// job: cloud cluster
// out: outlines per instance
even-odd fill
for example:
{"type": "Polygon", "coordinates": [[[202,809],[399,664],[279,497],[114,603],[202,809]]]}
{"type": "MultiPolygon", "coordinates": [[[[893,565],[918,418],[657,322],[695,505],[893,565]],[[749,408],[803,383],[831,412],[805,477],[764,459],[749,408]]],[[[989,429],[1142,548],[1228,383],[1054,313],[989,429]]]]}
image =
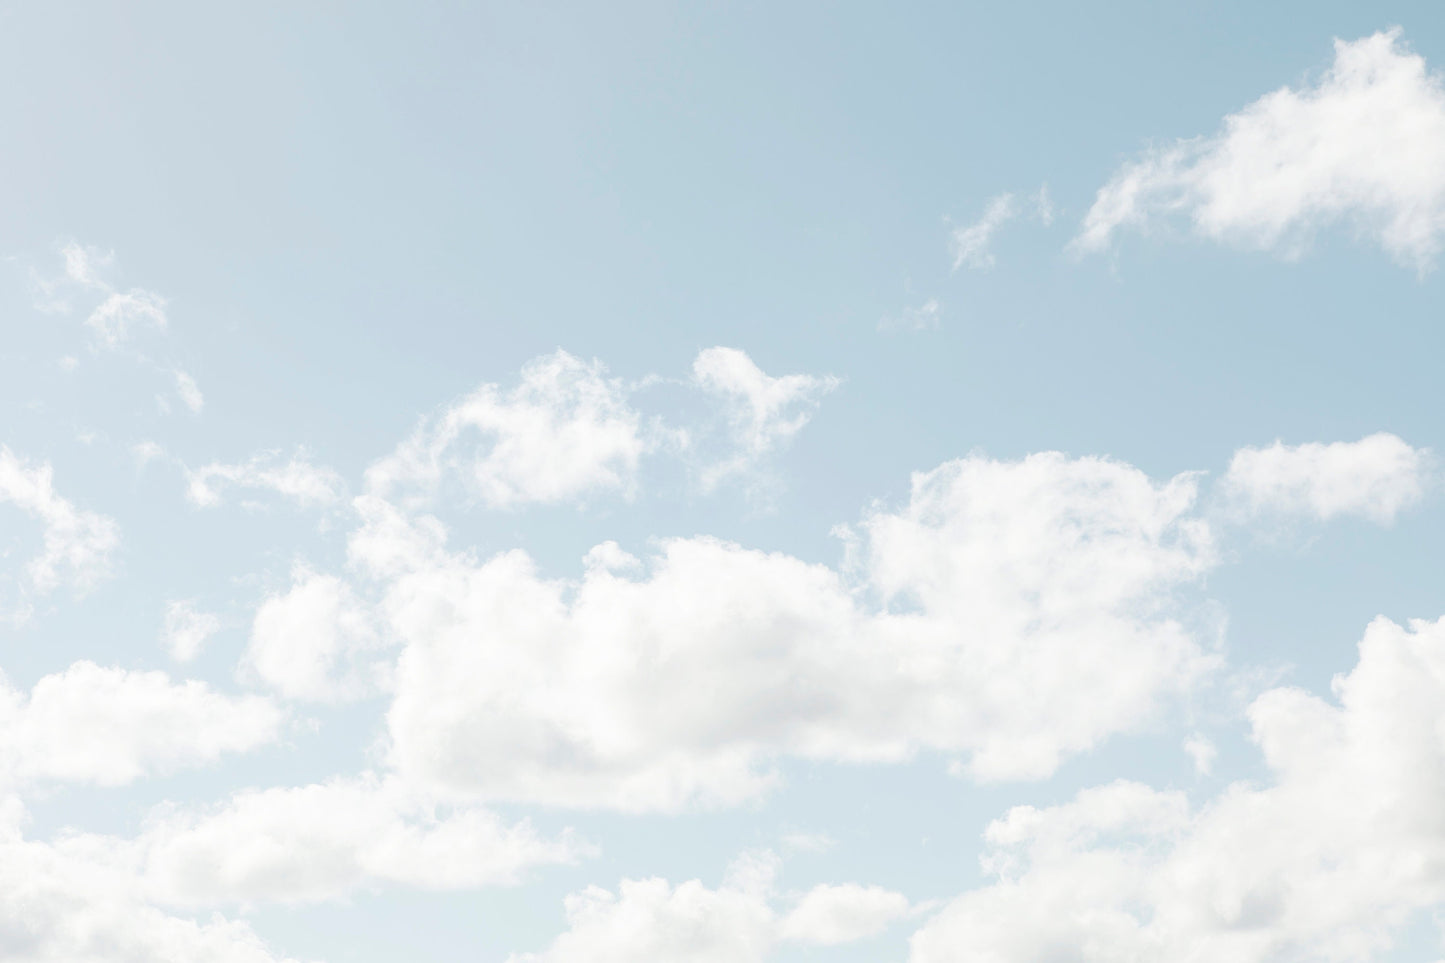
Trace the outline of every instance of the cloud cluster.
{"type": "Polygon", "coordinates": [[[378,499],[358,501],[368,522],[352,536],[352,563],[379,583],[384,631],[402,643],[387,722],[392,765],[415,783],[458,796],[643,810],[735,803],[764,793],[774,780],[772,762],[787,755],[829,760],[900,760],[922,749],[962,754],[976,778],[997,779],[1046,776],[1063,758],[1146,719],[1164,697],[1206,672],[1214,657],[1186,627],[1173,596],[1213,565],[1214,553],[1208,527],[1193,514],[1197,481],[1188,474],[1160,484],[1125,464],[1044,453],[1013,463],[973,456],[916,476],[907,506],[866,516],[858,572],[847,572],[706,537],[665,539],[645,564],[612,544],[593,549],[581,580],[547,579],[523,551],[510,551],[482,560],[446,549],[444,528],[432,518],[414,520],[378,499]]]}
{"type": "Polygon", "coordinates": [[[86,840],[69,840],[53,845],[24,839],[19,831],[24,812],[14,800],[0,801],[0,958],[25,963],[98,963],[130,959],[150,963],[192,963],[199,960],[217,963],[297,963],[271,953],[247,924],[215,918],[203,923],[168,914],[148,904],[137,890],[134,874],[97,858],[86,840]]]}
{"type": "Polygon", "coordinates": [[[1336,222],[1348,224],[1402,261],[1422,269],[1432,262],[1445,235],[1445,94],[1440,77],[1427,69],[1424,59],[1403,47],[1398,29],[1347,42],[1335,41],[1335,62],[1316,83],[1274,91],[1226,118],[1219,133],[1158,148],[1123,166],[1099,192],[1073,245],[1080,251],[1104,250],[1122,227],[1144,229],[1173,214],[1185,216],[1197,234],[1210,239],[1294,255],[1304,248],[1317,228],[1336,222]]]}
{"type": "Polygon", "coordinates": [[[513,954],[508,963],[628,963],[639,960],[684,960],[711,963],[758,963],[771,958],[779,944],[826,946],[848,943],[877,935],[910,912],[909,900],[897,892],[854,884],[818,886],[793,899],[792,910],[784,911],[774,882],[779,863],[772,853],[744,854],[730,866],[722,885],[712,889],[695,879],[674,886],[662,878],[623,879],[615,892],[593,886],[566,898],[567,929],[540,953],[513,954]]]}
{"type": "Polygon", "coordinates": [[[163,810],[153,816],[142,835],[131,841],[93,840],[110,864],[125,867],[152,901],[174,907],[277,901],[295,903],[337,899],[358,888],[393,884],[440,890],[515,883],[536,867],[574,862],[594,850],[568,833],[548,840],[525,822],[507,824],[494,813],[474,807],[441,807],[395,780],[366,775],[303,786],[241,791],[219,806],[200,810],[163,810]]]}
{"type": "Polygon", "coordinates": [[[1086,963],[1144,959],[1254,963],[1300,959],[1363,961],[1380,959],[1411,915],[1445,900],[1445,822],[1438,802],[1445,793],[1445,620],[1399,625],[1380,617],[1364,634],[1356,667],[1333,682],[1334,701],[1293,688],[1274,689],[1258,697],[1249,710],[1252,733],[1273,778],[1268,786],[1234,783],[1196,812],[1183,794],[1125,781],[1083,791],[1066,804],[1045,808],[1017,807],[988,828],[984,866],[997,882],[961,896],[913,937],[911,963],[972,959],[1043,963],[1065,953],[1086,963]]]}

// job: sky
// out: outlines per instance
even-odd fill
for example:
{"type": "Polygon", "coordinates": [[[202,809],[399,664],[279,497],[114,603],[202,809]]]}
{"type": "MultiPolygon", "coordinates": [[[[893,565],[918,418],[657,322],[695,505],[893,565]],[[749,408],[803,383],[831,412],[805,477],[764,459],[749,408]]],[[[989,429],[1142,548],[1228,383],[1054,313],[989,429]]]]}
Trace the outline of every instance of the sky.
{"type": "Polygon", "coordinates": [[[1435,963],[1445,958],[1445,435],[1438,394],[1445,252],[1445,16],[1436,4],[511,4],[54,4],[0,3],[0,960],[27,961],[574,963],[1133,963],[1138,960],[1435,963]]]}

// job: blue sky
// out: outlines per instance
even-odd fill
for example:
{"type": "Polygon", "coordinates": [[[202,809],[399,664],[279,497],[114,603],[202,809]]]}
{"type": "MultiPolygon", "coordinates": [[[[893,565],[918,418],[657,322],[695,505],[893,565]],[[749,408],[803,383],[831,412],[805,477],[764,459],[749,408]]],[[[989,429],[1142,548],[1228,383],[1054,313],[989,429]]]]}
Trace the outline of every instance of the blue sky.
{"type": "Polygon", "coordinates": [[[821,6],[259,5],[232,12],[175,4],[45,4],[0,8],[0,407],[0,956],[21,960],[854,961],[1439,960],[1445,867],[1445,621],[1435,553],[1442,539],[1439,276],[1445,233],[1445,33],[1434,5],[821,6]]]}

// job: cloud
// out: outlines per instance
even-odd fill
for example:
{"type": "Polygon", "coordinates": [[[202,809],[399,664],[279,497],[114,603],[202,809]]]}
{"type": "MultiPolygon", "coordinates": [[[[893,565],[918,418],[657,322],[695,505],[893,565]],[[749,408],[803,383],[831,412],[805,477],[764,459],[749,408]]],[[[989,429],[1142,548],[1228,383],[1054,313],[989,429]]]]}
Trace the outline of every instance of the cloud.
{"type": "Polygon", "coordinates": [[[542,953],[513,954],[508,963],[628,963],[639,960],[683,960],[713,963],[762,963],[782,941],[829,946],[875,935],[909,911],[908,901],[901,894],[853,885],[819,886],[804,894],[790,914],[782,912],[773,881],[779,865],[774,855],[766,852],[742,856],[731,865],[722,885],[712,890],[697,879],[674,885],[660,878],[622,880],[616,892],[593,886],[568,896],[565,902],[568,928],[542,953]]]}
{"type": "Polygon", "coordinates": [[[82,245],[72,240],[60,245],[58,250],[63,263],[63,273],[57,277],[44,277],[32,267],[29,272],[34,306],[39,310],[47,312],[68,312],[70,308],[69,294],[81,290],[109,292],[110,287],[100,276],[101,271],[112,266],[114,261],[113,253],[82,245]]]}
{"type": "Polygon", "coordinates": [[[1204,736],[1197,734],[1193,734],[1184,741],[1183,748],[1192,761],[1196,773],[1200,775],[1208,775],[1211,771],[1217,755],[1217,748],[1211,740],[1204,736]]]}
{"type": "Polygon", "coordinates": [[[992,268],[996,259],[989,249],[993,236],[1001,226],[1014,218],[1018,213],[1014,195],[1008,192],[995,197],[989,201],[981,218],[972,224],[955,228],[951,235],[951,245],[953,256],[953,271],[965,266],[976,269],[992,268]]]}
{"type": "Polygon", "coordinates": [[[177,600],[166,603],[162,643],[176,661],[185,663],[193,660],[209,637],[221,628],[220,621],[215,615],[197,610],[191,602],[177,600]]]}
{"type": "Polygon", "coordinates": [[[405,489],[424,501],[434,494],[446,476],[462,478],[468,494],[492,508],[516,508],[530,503],[553,504],[576,500],[604,491],[632,492],[639,460],[655,448],[659,440],[629,403],[630,389],[619,380],[608,378],[601,361],[584,362],[561,350],[525,365],[519,386],[507,391],[488,383],[422,424],[392,454],[371,465],[366,474],[367,491],[389,497],[405,489]]]}
{"type": "Polygon", "coordinates": [[[1038,220],[1046,227],[1051,226],[1055,218],[1056,214],[1047,183],[1041,185],[1039,189],[1034,196],[1034,204],[1038,220]]]}
{"type": "Polygon", "coordinates": [[[1173,595],[1209,569],[1215,557],[1206,525],[1194,516],[1195,478],[1187,474],[1159,485],[1128,465],[1051,453],[1009,463],[973,456],[915,476],[910,501],[900,511],[875,510],[865,517],[855,573],[705,537],[664,539],[644,565],[612,547],[594,555],[580,580],[547,579],[521,550],[480,559],[446,550],[443,526],[434,519],[411,519],[375,497],[357,501],[366,522],[351,538],[351,564],[378,585],[384,630],[403,644],[388,717],[389,759],[406,778],[440,793],[568,806],[655,810],[738,803],[766,792],[776,782],[775,761],[786,756],[835,761],[901,760],[922,749],[962,754],[973,777],[989,780],[1045,777],[1066,757],[1138,724],[1212,665],[1212,658],[1183,624],[1173,595]]]}
{"type": "Polygon", "coordinates": [[[273,955],[246,924],[215,917],[204,923],[167,915],[139,898],[133,876],[98,859],[75,841],[54,845],[24,839],[18,829],[23,810],[12,800],[0,804],[0,958],[28,963],[73,963],[77,961],[143,960],[158,963],[189,963],[198,959],[218,963],[296,963],[273,955]]]}
{"type": "Polygon", "coordinates": [[[782,922],[780,934],[784,939],[801,943],[830,946],[853,942],[880,934],[892,923],[906,916],[910,909],[909,901],[901,894],[876,886],[863,886],[858,884],[819,885],[808,892],[782,922]]]}
{"type": "Polygon", "coordinates": [[[27,695],[10,687],[0,676],[0,782],[63,781],[112,786],[130,783],[146,774],[211,762],[224,754],[250,750],[276,739],[284,716],[268,701],[255,696],[228,697],[197,681],[174,683],[163,673],[106,668],[81,660],[62,672],[42,677],[27,695]]]}
{"type": "Polygon", "coordinates": [[[8,447],[0,445],[0,503],[10,503],[42,523],[44,529],[42,552],[27,563],[20,606],[13,618],[23,621],[29,610],[28,594],[47,594],[65,583],[83,592],[110,573],[110,556],[119,545],[119,529],[114,521],[100,514],[80,510],[55,491],[50,463],[32,463],[14,454],[8,447]]]}
{"type": "Polygon", "coordinates": [[[31,271],[36,308],[45,311],[69,312],[71,306],[69,296],[78,292],[101,293],[105,298],[87,315],[86,322],[98,344],[113,348],[127,340],[138,325],[162,330],[167,327],[166,298],[140,287],[120,292],[101,276],[114,265],[114,254],[68,240],[59,248],[65,271],[60,277],[46,279],[31,271]]]}
{"type": "Polygon", "coordinates": [[[126,292],[113,292],[89,314],[86,322],[101,343],[112,347],[127,339],[136,325],[143,324],[158,329],[164,329],[168,323],[165,312],[166,300],[158,295],[142,289],[133,289],[126,292]]]}
{"type": "Polygon", "coordinates": [[[1332,702],[1294,688],[1275,688],[1259,696],[1248,710],[1252,733],[1272,777],[1266,784],[1236,783],[1194,812],[1184,794],[1123,781],[1082,792],[1069,802],[1047,808],[1017,807],[988,828],[984,868],[997,881],[958,898],[912,938],[912,963],[969,959],[1053,961],[1065,950],[1091,962],[1140,959],[1265,961],[1307,959],[1357,961],[1380,960],[1414,914],[1445,901],[1445,826],[1439,805],[1445,783],[1445,620],[1399,625],[1380,617],[1365,632],[1354,671],[1334,679],[1332,702]]]}
{"type": "Polygon", "coordinates": [[[138,888],[163,905],[191,906],[272,901],[295,903],[338,899],[359,888],[389,883],[438,890],[518,883],[527,871],[540,866],[573,863],[593,850],[567,833],[553,840],[540,837],[527,821],[508,825],[491,812],[473,807],[446,808],[413,794],[399,781],[367,775],[298,787],[243,791],[214,809],[202,811],[163,810],[153,817],[142,836],[118,846],[111,858],[133,868],[138,888]]]}
{"type": "Polygon", "coordinates": [[[936,329],[939,325],[940,302],[935,298],[927,301],[918,308],[906,308],[897,316],[882,319],[877,326],[880,331],[936,329]]]}
{"type": "Polygon", "coordinates": [[[262,451],[243,463],[211,463],[194,470],[187,470],[187,498],[199,507],[213,507],[222,504],[222,492],[229,488],[248,488],[274,492],[302,508],[323,508],[335,504],[342,496],[345,486],[339,475],[329,467],[312,464],[306,452],[298,449],[287,461],[281,461],[279,451],[262,451]]]}
{"type": "Polygon", "coordinates": [[[254,675],[288,698],[316,701],[341,701],[375,692],[386,671],[381,663],[366,658],[380,646],[371,615],[346,583],[335,577],[314,573],[302,568],[294,572],[294,585],[287,594],[270,596],[257,610],[248,647],[242,659],[242,672],[254,675]]]}
{"type": "Polygon", "coordinates": [[[808,422],[824,396],[842,383],[837,377],[796,374],[774,377],[763,372],[744,351],[726,347],[713,347],[700,352],[692,365],[693,383],[702,390],[722,400],[735,452],[731,457],[706,469],[703,474],[703,489],[714,488],[723,477],[751,469],[764,457],[789,442],[808,422]]]}
{"type": "Polygon", "coordinates": [[[1421,57],[1406,50],[1396,29],[1349,42],[1335,41],[1335,62],[1316,83],[1276,90],[1224,119],[1219,133],[1154,149],[1122,167],[1099,192],[1073,245],[1083,253],[1107,248],[1118,230],[1127,226],[1145,230],[1168,215],[1185,215],[1197,234],[1208,239],[1297,255],[1320,227],[1341,222],[1378,243],[1398,260],[1425,269],[1438,253],[1445,226],[1445,88],[1421,57]]]}
{"type": "Polygon", "coordinates": [[[1310,515],[1323,521],[1342,515],[1359,515],[1383,524],[1391,523],[1400,511],[1418,502],[1424,494],[1431,461],[1429,451],[1413,448],[1393,434],[1377,433],[1355,442],[1315,443],[1287,446],[1278,441],[1266,448],[1243,448],[1236,452],[1220,485],[1227,503],[1247,515],[1274,512],[1310,515]]]}
{"type": "Polygon", "coordinates": [[[193,377],[185,372],[176,369],[174,373],[176,384],[176,389],[184,404],[194,413],[199,413],[204,405],[204,397],[193,377]]]}
{"type": "Polygon", "coordinates": [[[72,240],[62,245],[60,251],[65,267],[65,280],[86,288],[108,290],[108,285],[99,277],[99,271],[112,265],[114,261],[114,252],[103,252],[96,248],[83,246],[72,240]]]}

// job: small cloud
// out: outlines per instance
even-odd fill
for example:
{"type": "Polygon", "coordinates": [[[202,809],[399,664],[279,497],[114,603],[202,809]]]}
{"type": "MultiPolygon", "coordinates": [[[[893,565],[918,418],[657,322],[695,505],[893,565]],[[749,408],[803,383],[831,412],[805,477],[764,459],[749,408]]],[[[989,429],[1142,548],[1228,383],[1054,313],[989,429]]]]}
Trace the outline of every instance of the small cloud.
{"type": "Polygon", "coordinates": [[[1047,183],[1041,185],[1035,197],[1035,202],[1037,217],[1045,227],[1050,226],[1055,218],[1055,209],[1052,203],[1047,183]]]}
{"type": "Polygon", "coordinates": [[[328,507],[340,500],[345,488],[344,482],[332,468],[312,464],[305,451],[298,449],[288,461],[282,462],[277,451],[262,451],[244,463],[227,464],[216,462],[186,472],[188,482],[187,497],[195,506],[212,508],[222,503],[224,490],[230,488],[268,489],[303,508],[328,507]]]}
{"type": "Polygon", "coordinates": [[[204,404],[204,397],[193,377],[185,372],[176,369],[175,374],[177,393],[192,413],[200,413],[204,404]]]}
{"type": "Polygon", "coordinates": [[[934,298],[915,308],[906,307],[898,316],[882,318],[877,326],[880,332],[890,332],[902,330],[920,331],[939,328],[940,304],[938,299],[934,298]]]}
{"type": "Polygon", "coordinates": [[[747,472],[756,467],[764,457],[786,445],[810,420],[824,396],[842,384],[838,377],[794,374],[773,377],[761,370],[744,351],[726,347],[713,347],[700,352],[693,363],[693,383],[722,401],[734,448],[732,456],[704,471],[702,482],[704,490],[711,490],[727,476],[747,472]]]}
{"type": "Polygon", "coordinates": [[[781,842],[784,850],[789,852],[822,853],[832,849],[836,844],[836,840],[832,837],[825,833],[809,833],[795,832],[782,835],[781,842]]]}
{"type": "Polygon", "coordinates": [[[957,228],[952,233],[953,271],[965,266],[975,269],[987,269],[994,265],[995,259],[989,248],[993,236],[1001,226],[1018,215],[1013,193],[1004,193],[990,200],[981,218],[972,224],[957,228]]]}
{"type": "Polygon", "coordinates": [[[99,340],[107,346],[114,346],[126,339],[136,324],[146,324],[159,329],[165,329],[167,322],[165,311],[166,299],[146,290],[137,288],[126,292],[113,292],[87,318],[86,324],[92,328],[99,340]]]}
{"type": "Polygon", "coordinates": [[[114,262],[114,252],[103,252],[96,248],[83,246],[74,241],[69,241],[61,247],[61,254],[65,264],[65,275],[68,280],[84,287],[96,289],[107,289],[108,285],[98,277],[97,268],[109,268],[114,262]]]}
{"type": "Polygon", "coordinates": [[[1217,749],[1214,743],[1206,737],[1196,733],[1184,741],[1183,748],[1193,762],[1196,773],[1202,776],[1206,776],[1210,774],[1217,755],[1217,749]]]}
{"type": "Polygon", "coordinates": [[[206,641],[221,628],[220,619],[213,614],[196,609],[193,602],[177,600],[168,602],[165,611],[162,643],[174,659],[179,662],[188,662],[195,658],[206,641]]]}
{"type": "Polygon", "coordinates": [[[151,461],[165,456],[165,451],[157,442],[147,440],[136,444],[132,448],[132,452],[136,459],[139,468],[143,468],[151,461]]]}

